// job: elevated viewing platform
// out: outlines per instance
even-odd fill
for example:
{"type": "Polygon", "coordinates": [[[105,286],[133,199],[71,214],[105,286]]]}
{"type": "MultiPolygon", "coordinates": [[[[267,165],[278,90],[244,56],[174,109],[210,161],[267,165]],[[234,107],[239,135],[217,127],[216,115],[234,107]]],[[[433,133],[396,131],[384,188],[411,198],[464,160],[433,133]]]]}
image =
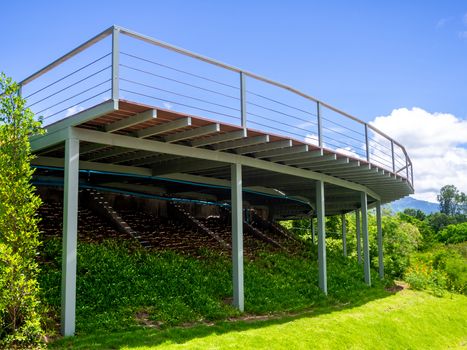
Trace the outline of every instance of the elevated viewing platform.
{"type": "MultiPolygon", "coordinates": [[[[360,240],[365,283],[371,285],[368,231],[368,208],[376,208],[379,277],[384,277],[381,205],[414,193],[412,163],[404,147],[371,125],[291,87],[116,26],[106,30],[21,82],[21,92],[33,112],[43,119],[47,134],[31,138],[32,151],[37,155],[32,164],[37,168],[34,177],[35,185],[63,187],[62,313],[62,334],[73,335],[75,328],[76,276],[78,229],[78,197],[85,190],[95,195],[81,196],[81,204],[89,197],[130,237],[139,237],[142,248],[181,233],[186,241],[196,241],[202,245],[210,241],[230,249],[232,254],[233,306],[244,311],[243,255],[244,226],[250,235],[281,248],[281,244],[266,237],[249,219],[256,214],[256,223],[285,235],[276,221],[288,218],[311,218],[311,228],[316,218],[320,290],[327,295],[326,242],[325,216],[341,214],[343,251],[346,256],[346,213],[355,212],[358,254],[360,258],[360,240]],[[165,222],[172,222],[178,217],[197,227],[196,232],[179,232],[185,229],[176,225],[166,229],[165,237],[158,237],[147,226],[164,225],[164,221],[153,219],[150,214],[127,211],[132,203],[129,196],[170,203],[173,216],[165,222]],[[199,220],[176,203],[183,201],[223,208],[216,222],[199,220]],[[128,221],[147,233],[140,235],[104,201],[104,191],[116,202],[124,201],[128,221]],[[201,231],[208,235],[195,235],[201,231]]],[[[85,222],[90,236],[101,237],[99,229],[94,222],[85,222]]],[[[49,201],[48,215],[56,220],[57,204],[49,201]]],[[[93,210],[82,205],[82,210],[93,210]]]]}
{"type": "Polygon", "coordinates": [[[290,87],[119,27],[112,27],[23,81],[22,91],[33,111],[43,118],[48,134],[33,141],[34,152],[38,154],[37,166],[63,166],[65,137],[73,135],[81,141],[80,157],[82,169],[148,176],[166,177],[213,185],[229,186],[230,172],[229,164],[236,162],[243,165],[243,186],[296,199],[314,204],[314,182],[308,179],[323,179],[326,184],[326,213],[333,214],[355,210],[359,205],[359,191],[366,191],[372,199],[387,203],[413,193],[412,163],[403,146],[372,126],[327,104],[290,87]]]}

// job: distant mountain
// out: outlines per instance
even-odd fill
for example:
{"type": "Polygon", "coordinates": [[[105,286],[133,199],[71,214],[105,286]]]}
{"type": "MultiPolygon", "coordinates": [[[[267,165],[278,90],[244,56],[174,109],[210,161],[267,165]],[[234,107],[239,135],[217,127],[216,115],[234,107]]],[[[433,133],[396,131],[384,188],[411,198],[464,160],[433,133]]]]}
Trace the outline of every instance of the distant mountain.
{"type": "Polygon", "coordinates": [[[401,212],[405,210],[403,209],[409,208],[418,209],[422,211],[426,214],[428,214],[439,211],[439,204],[426,201],[420,200],[410,197],[406,197],[399,200],[393,202],[388,206],[395,212],[401,212]]]}

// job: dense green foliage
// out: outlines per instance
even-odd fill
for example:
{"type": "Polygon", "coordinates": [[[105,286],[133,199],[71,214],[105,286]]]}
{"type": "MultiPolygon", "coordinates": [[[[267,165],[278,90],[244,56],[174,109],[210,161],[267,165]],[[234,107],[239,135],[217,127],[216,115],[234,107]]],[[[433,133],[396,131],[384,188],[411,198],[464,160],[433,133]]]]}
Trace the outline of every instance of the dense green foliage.
{"type": "MultiPolygon", "coordinates": [[[[390,213],[386,212],[382,219],[384,245],[383,246],[383,261],[385,268],[386,274],[393,278],[400,278],[409,264],[409,258],[411,253],[416,252],[422,242],[422,236],[417,226],[410,222],[412,218],[406,221],[397,216],[390,215],[390,213]]],[[[378,266],[378,249],[377,240],[376,217],[371,211],[368,217],[370,256],[371,266],[376,269],[378,266]]],[[[347,248],[349,256],[355,259],[357,242],[356,235],[356,220],[353,214],[345,215],[347,234],[347,248]]],[[[281,223],[286,227],[290,228],[294,232],[303,240],[308,243],[311,239],[310,226],[310,220],[292,220],[281,223]]],[[[341,219],[336,217],[326,217],[326,236],[335,237],[335,248],[342,251],[341,235],[342,229],[341,219]]]]}
{"type": "Polygon", "coordinates": [[[467,339],[465,329],[465,321],[467,317],[467,297],[460,295],[453,295],[441,298],[422,292],[404,290],[393,295],[378,298],[360,305],[341,305],[337,307],[318,307],[294,316],[281,315],[282,317],[266,320],[227,322],[217,322],[213,324],[171,328],[162,330],[147,327],[120,332],[95,334],[61,339],[52,344],[51,349],[97,350],[110,349],[135,349],[142,350],[171,349],[303,349],[444,349],[464,348],[467,339]]]}
{"type": "Polygon", "coordinates": [[[467,258],[466,254],[467,250],[467,242],[457,245],[445,246],[439,245],[429,250],[417,253],[412,256],[410,265],[405,274],[405,279],[414,289],[427,289],[432,291],[438,295],[443,294],[445,290],[465,294],[467,294],[467,258]]]}
{"type": "Polygon", "coordinates": [[[38,218],[35,214],[41,202],[39,197],[35,193],[31,182],[33,171],[29,164],[32,158],[29,140],[29,136],[41,133],[40,121],[36,121],[31,111],[25,107],[26,102],[19,94],[19,86],[3,74],[0,77],[0,347],[11,348],[21,347],[38,346],[42,334],[40,322],[37,276],[38,265],[35,259],[37,249],[39,245],[37,224],[38,218]]]}
{"type": "MultiPolygon", "coordinates": [[[[171,252],[149,252],[118,241],[109,241],[103,244],[79,243],[78,250],[77,308],[77,333],[90,333],[105,329],[110,330],[127,329],[138,324],[138,318],[143,318],[160,326],[207,320],[214,320],[238,315],[238,311],[230,306],[232,291],[230,257],[208,251],[202,252],[202,259],[181,255],[171,252]]],[[[328,252],[328,272],[329,298],[324,297],[318,287],[317,255],[314,249],[304,255],[292,256],[288,254],[262,252],[253,260],[245,260],[245,308],[247,313],[263,314],[272,312],[300,310],[320,305],[333,305],[361,301],[368,291],[363,281],[362,267],[353,260],[343,258],[339,250],[334,249],[331,240],[328,252]]],[[[57,318],[59,313],[60,299],[60,241],[56,239],[43,243],[41,260],[45,261],[39,278],[44,297],[57,318]]],[[[380,283],[375,279],[373,290],[385,293],[380,283]]]]}
{"type": "Polygon", "coordinates": [[[462,223],[449,225],[442,230],[437,234],[437,240],[444,243],[459,243],[467,241],[467,221],[462,223]]]}

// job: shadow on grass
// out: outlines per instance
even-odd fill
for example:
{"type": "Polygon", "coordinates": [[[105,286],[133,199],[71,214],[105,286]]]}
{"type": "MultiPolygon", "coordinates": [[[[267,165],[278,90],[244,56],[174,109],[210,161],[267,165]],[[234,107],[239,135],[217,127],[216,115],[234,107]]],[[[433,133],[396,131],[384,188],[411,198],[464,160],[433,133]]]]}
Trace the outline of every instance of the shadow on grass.
{"type": "Polygon", "coordinates": [[[284,324],[299,319],[307,317],[315,317],[320,315],[357,307],[377,299],[382,299],[395,294],[398,290],[387,291],[381,288],[370,288],[360,299],[344,304],[319,306],[317,308],[294,313],[293,315],[285,313],[273,315],[268,319],[256,320],[248,320],[218,321],[211,324],[202,323],[187,327],[175,327],[162,329],[140,326],[135,326],[128,330],[109,333],[104,333],[81,335],[75,337],[61,338],[49,344],[51,349],[119,349],[123,347],[132,348],[146,346],[156,346],[166,343],[170,344],[174,343],[178,344],[182,344],[196,338],[203,338],[212,335],[220,335],[231,332],[238,332],[270,326],[284,324]]]}

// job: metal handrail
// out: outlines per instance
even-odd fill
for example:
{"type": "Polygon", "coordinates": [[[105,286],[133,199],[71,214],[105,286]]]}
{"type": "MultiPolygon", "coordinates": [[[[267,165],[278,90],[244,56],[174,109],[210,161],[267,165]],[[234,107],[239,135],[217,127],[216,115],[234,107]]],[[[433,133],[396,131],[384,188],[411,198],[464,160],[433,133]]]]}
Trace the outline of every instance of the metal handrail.
{"type": "MultiPolygon", "coordinates": [[[[114,42],[118,41],[118,34],[122,34],[169,50],[207,63],[222,68],[239,73],[241,77],[241,83],[240,90],[243,91],[242,96],[245,97],[245,92],[244,80],[246,76],[280,88],[302,97],[306,99],[317,103],[318,111],[318,124],[321,124],[319,111],[320,107],[324,107],[360,124],[364,126],[366,135],[368,129],[383,137],[400,148],[406,157],[407,171],[410,166],[410,177],[408,172],[406,180],[413,186],[413,179],[412,162],[404,146],[386,134],[370,124],[363,121],[358,118],[290,86],[259,75],[224,63],[216,60],[190,51],[167,43],[122,27],[113,25],[67,53],[45,67],[36,72],[20,82],[20,87],[24,86],[75,56],[81,52],[106,38],[112,35],[113,39],[112,51],[113,61],[112,67],[116,62],[118,74],[118,59],[115,63],[115,56],[118,52],[118,44],[116,47],[114,42]]],[[[246,123],[246,114],[244,97],[242,100],[242,121],[246,123]]],[[[370,151],[368,141],[368,135],[366,145],[367,158],[369,161],[370,151]]],[[[322,146],[322,133],[319,132],[319,144],[322,146]]],[[[118,88],[118,77],[113,76],[112,81],[117,80],[116,84],[118,88]]],[[[394,154],[391,159],[394,160],[394,154]]]]}

